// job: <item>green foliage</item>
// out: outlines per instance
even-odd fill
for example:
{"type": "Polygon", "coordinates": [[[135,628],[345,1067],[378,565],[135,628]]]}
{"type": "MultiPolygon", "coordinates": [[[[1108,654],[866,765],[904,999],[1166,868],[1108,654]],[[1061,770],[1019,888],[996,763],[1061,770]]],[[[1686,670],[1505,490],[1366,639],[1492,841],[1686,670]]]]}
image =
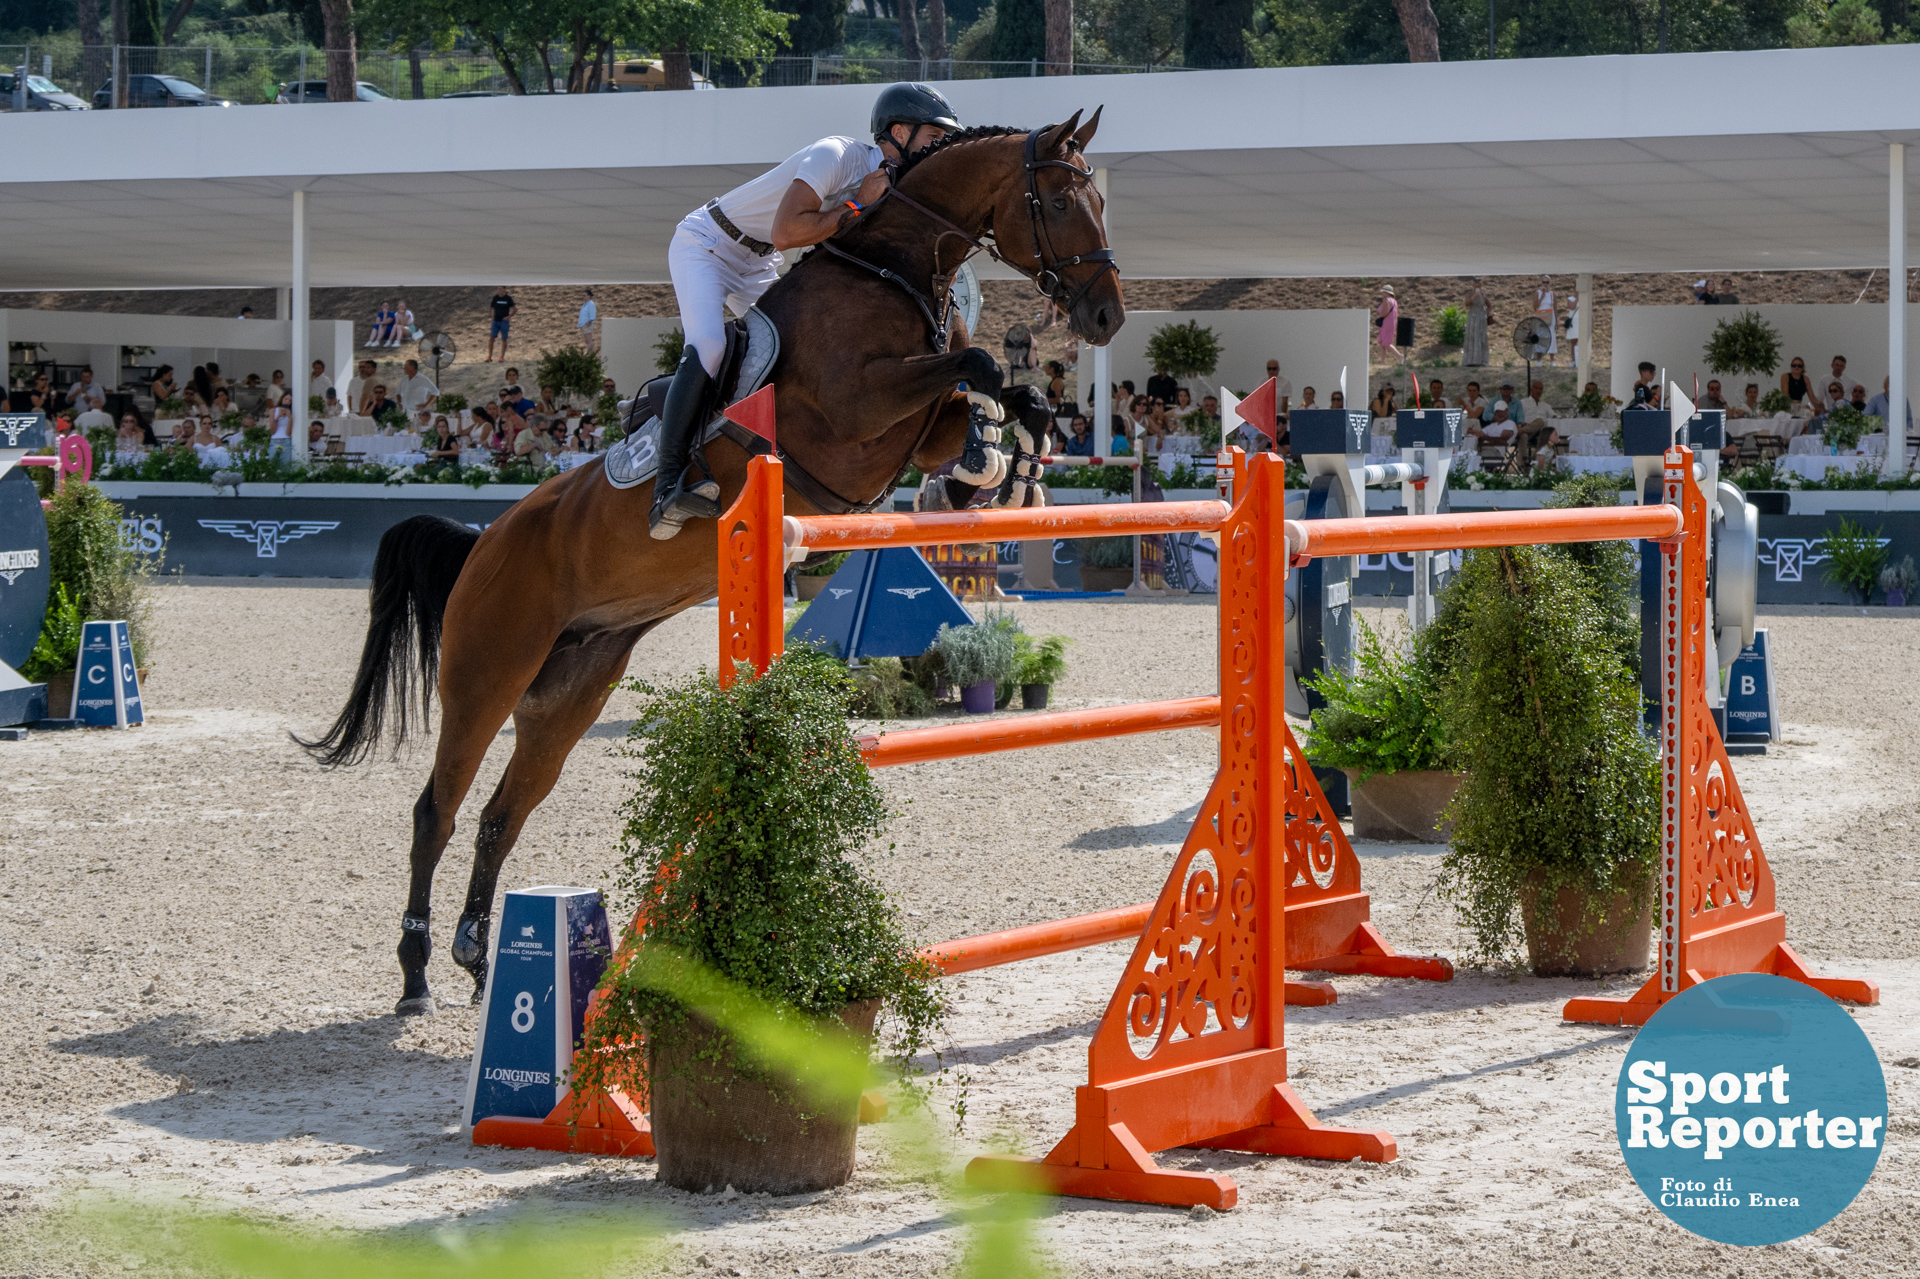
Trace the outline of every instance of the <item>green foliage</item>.
{"type": "Polygon", "coordinates": [[[1084,567],[1103,568],[1131,568],[1133,564],[1133,539],[1129,537],[1104,537],[1084,540],[1081,545],[1080,562],[1084,567]]]}
{"type": "Polygon", "coordinates": [[[1603,417],[1606,412],[1608,398],[1597,388],[1583,393],[1575,401],[1573,416],[1583,418],[1597,419],[1603,417]]]}
{"type": "Polygon", "coordinates": [[[1810,10],[1796,14],[1787,21],[1787,43],[1796,48],[1857,46],[1881,44],[1884,36],[1888,43],[1904,42],[1910,37],[1897,26],[1888,37],[1881,13],[1865,0],[1838,0],[1823,9],[1817,2],[1810,10]]]}
{"type": "Polygon", "coordinates": [[[1019,62],[1046,58],[1044,0],[996,0],[994,24],[989,56],[992,61],[1019,62]]]}
{"type": "Polygon", "coordinates": [[[179,396],[174,396],[156,403],[155,417],[161,419],[177,419],[183,416],[185,411],[184,399],[179,396]]]}
{"type": "Polygon", "coordinates": [[[1466,333],[1467,315],[1465,309],[1456,304],[1451,304],[1435,313],[1435,330],[1439,344],[1458,346],[1463,345],[1466,333]]]}
{"type": "Polygon", "coordinates": [[[1301,681],[1327,702],[1314,712],[1302,744],[1314,764],[1357,772],[1362,783],[1374,774],[1445,769],[1449,766],[1446,730],[1435,695],[1431,653],[1422,644],[1412,658],[1389,652],[1376,632],[1362,619],[1355,671],[1327,670],[1301,681]]]}
{"type": "Polygon", "coordinates": [[[872,658],[866,665],[851,671],[854,687],[850,703],[854,715],[881,720],[924,717],[934,712],[935,704],[929,692],[918,685],[909,675],[899,657],[872,658]]]}
{"type": "Polygon", "coordinates": [[[1071,639],[1058,634],[1036,637],[1022,633],[1017,638],[1017,670],[1012,682],[1022,685],[1053,685],[1063,676],[1066,668],[1065,651],[1071,639]]]}
{"type": "MultiPolygon", "coordinates": [[[[33,651],[19,672],[30,682],[43,683],[56,675],[73,673],[77,662],[85,619],[71,596],[65,583],[57,583],[33,651]]],[[[49,713],[57,716],[66,713],[58,708],[49,708],[49,713]]]]}
{"type": "Polygon", "coordinates": [[[1783,390],[1776,386],[1763,394],[1758,401],[1760,411],[1769,415],[1784,412],[1792,412],[1792,402],[1783,390]]]}
{"type": "Polygon", "coordinates": [[[1714,372],[1741,375],[1770,375],[1778,365],[1781,339],[1776,329],[1757,312],[1748,309],[1737,318],[1718,322],[1702,353],[1708,365],[1714,372]]]}
{"type": "Polygon", "coordinates": [[[470,404],[467,396],[456,392],[442,392],[437,396],[436,403],[438,412],[450,415],[469,408],[470,404]]]}
{"type": "Polygon", "coordinates": [[[325,408],[324,395],[309,395],[306,402],[308,414],[318,414],[323,412],[325,408]]]}
{"type": "Polygon", "coordinates": [[[1195,320],[1183,323],[1163,325],[1153,333],[1145,347],[1145,358],[1150,367],[1164,371],[1176,379],[1211,376],[1217,367],[1221,352],[1220,343],[1212,330],[1195,320]]]}
{"type": "Polygon", "coordinates": [[[1878,582],[1882,590],[1886,592],[1901,591],[1911,595],[1920,585],[1920,570],[1917,570],[1913,556],[1907,555],[1899,562],[1883,569],[1878,576],[1878,582]]]}
{"type": "Polygon", "coordinates": [[[1823,543],[1826,560],[1822,567],[1824,578],[1845,590],[1862,604],[1868,602],[1889,554],[1888,546],[1879,526],[1869,533],[1863,525],[1841,515],[1836,526],[1825,533],[1823,543]]]}
{"type": "Polygon", "coordinates": [[[123,509],[93,484],[70,480],[46,509],[50,554],[50,578],[56,589],[64,587],[83,620],[126,620],[137,664],[144,664],[148,656],[152,617],[151,578],[159,567],[158,557],[148,557],[122,543],[120,528],[123,509]]]}
{"type": "Polygon", "coordinates": [[[849,552],[839,552],[828,557],[817,564],[797,569],[798,575],[813,577],[831,577],[847,559],[849,552]]]}
{"type": "Polygon", "coordinates": [[[1821,433],[1822,440],[1833,448],[1853,450],[1865,435],[1877,432],[1882,425],[1879,416],[1870,416],[1846,403],[1827,413],[1821,433]]]}
{"type": "MultiPolygon", "coordinates": [[[[1638,572],[1633,548],[1625,541],[1609,540],[1596,542],[1560,544],[1553,551],[1569,559],[1582,573],[1599,609],[1598,625],[1606,634],[1619,661],[1637,677],[1640,669],[1640,627],[1634,612],[1638,597],[1638,572]]],[[[1555,485],[1551,497],[1541,504],[1547,509],[1616,507],[1620,501],[1620,476],[1590,473],[1571,477],[1555,485]]]]}
{"type": "Polygon", "coordinates": [[[1004,625],[983,623],[958,627],[943,623],[936,635],[933,647],[939,652],[947,679],[954,685],[962,688],[982,682],[1006,683],[1016,671],[1016,643],[1013,630],[1004,625]]]}
{"type": "MultiPolygon", "coordinates": [[[[631,908],[645,908],[645,933],[626,940],[600,984],[603,998],[587,1048],[679,1034],[691,1005],[709,1017],[707,997],[689,998],[682,984],[703,974],[765,1004],[766,1033],[819,1043],[819,1021],[858,1001],[881,997],[895,1018],[895,1044],[903,1061],[928,1046],[945,1008],[929,962],[918,957],[884,891],[858,863],[888,819],[883,792],[858,752],[847,725],[852,684],[840,663],[803,651],[776,659],[760,677],[744,669],[729,688],[706,671],[666,685],[628,682],[641,699],[628,740],[634,790],[625,804],[618,886],[631,908]]],[[[610,1055],[583,1051],[577,1059],[583,1080],[614,1067],[610,1055]]]]}
{"type": "Polygon", "coordinates": [[[410,424],[407,413],[403,407],[396,403],[375,417],[375,421],[381,428],[391,428],[398,432],[407,430],[410,424]]]}
{"type": "Polygon", "coordinates": [[[589,395],[598,393],[605,376],[605,368],[600,356],[577,345],[568,345],[556,352],[542,351],[536,371],[536,385],[554,388],[563,395],[589,395]]]}
{"type": "Polygon", "coordinates": [[[660,374],[671,374],[676,370],[682,358],[685,347],[684,333],[678,327],[662,334],[655,342],[656,368],[660,374]]]}
{"type": "Polygon", "coordinates": [[[1623,891],[1650,894],[1658,850],[1658,772],[1656,752],[1642,732],[1639,684],[1616,654],[1611,629],[1587,577],[1571,557],[1539,546],[1470,550],[1429,633],[1444,661],[1437,686],[1454,764],[1466,777],[1449,810],[1453,840],[1443,860],[1439,893],[1459,910],[1474,939],[1474,957],[1491,962],[1518,950],[1522,899],[1551,904],[1564,887],[1602,895],[1623,891]]]}

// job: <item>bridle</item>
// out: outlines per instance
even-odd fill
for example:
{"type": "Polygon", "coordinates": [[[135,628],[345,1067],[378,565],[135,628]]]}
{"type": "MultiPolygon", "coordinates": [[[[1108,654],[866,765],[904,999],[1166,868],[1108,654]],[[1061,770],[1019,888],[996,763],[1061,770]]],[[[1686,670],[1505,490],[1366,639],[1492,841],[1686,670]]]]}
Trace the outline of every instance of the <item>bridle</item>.
{"type": "MultiPolygon", "coordinates": [[[[1093,172],[1068,160],[1038,157],[1037,148],[1040,134],[1053,126],[1043,126],[1027,133],[1023,148],[1025,196],[1037,267],[1032,269],[1000,253],[998,235],[989,230],[986,238],[970,233],[949,218],[905,194],[898,185],[897,176],[889,169],[889,187],[874,206],[893,198],[945,228],[938,240],[955,237],[1029,279],[1040,293],[1064,313],[1072,311],[1107,271],[1119,272],[1114,249],[1105,247],[1062,259],[1054,254],[1043,198],[1037,184],[1041,169],[1062,168],[1080,180],[1092,181],[1093,172]],[[1071,289],[1062,272],[1087,263],[1098,266],[1077,289],[1071,289]]],[[[896,272],[876,266],[826,240],[820,245],[832,255],[899,285],[916,301],[928,321],[938,352],[946,349],[953,272],[941,272],[937,248],[935,256],[936,279],[944,273],[947,282],[937,303],[896,272]]],[[[963,265],[970,252],[953,269],[963,265]]]]}

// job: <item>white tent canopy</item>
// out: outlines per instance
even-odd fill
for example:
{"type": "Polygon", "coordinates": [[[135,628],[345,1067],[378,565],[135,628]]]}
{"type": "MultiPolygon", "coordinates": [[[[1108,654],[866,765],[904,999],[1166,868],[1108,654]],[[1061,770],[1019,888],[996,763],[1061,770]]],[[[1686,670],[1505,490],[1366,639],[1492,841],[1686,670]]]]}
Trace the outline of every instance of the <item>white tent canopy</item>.
{"type": "MultiPolygon", "coordinates": [[[[1888,143],[1920,135],[1920,45],[1815,50],[973,81],[943,85],[967,122],[1032,125],[1105,103],[1092,161],[1109,170],[1113,237],[1127,276],[1208,277],[1819,268],[1887,265],[1888,143]]],[[[6,153],[42,162],[16,165],[0,192],[0,279],[16,290],[287,284],[292,191],[306,191],[312,283],[326,286],[663,281],[670,228],[688,210],[825,133],[863,134],[875,85],[726,91],[186,110],[0,115],[6,153]]]]}

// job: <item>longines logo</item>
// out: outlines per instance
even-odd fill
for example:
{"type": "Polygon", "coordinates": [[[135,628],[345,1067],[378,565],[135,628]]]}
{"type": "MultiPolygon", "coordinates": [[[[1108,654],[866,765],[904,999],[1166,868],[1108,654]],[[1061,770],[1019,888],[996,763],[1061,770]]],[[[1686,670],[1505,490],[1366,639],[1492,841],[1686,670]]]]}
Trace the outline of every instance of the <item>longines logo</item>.
{"type": "Polygon", "coordinates": [[[5,447],[9,448],[20,447],[19,438],[22,434],[41,426],[43,419],[38,415],[7,415],[0,417],[0,435],[5,437],[5,447]]]}
{"type": "Polygon", "coordinates": [[[11,586],[22,573],[40,566],[40,557],[37,549],[0,552],[0,578],[11,586]]]}
{"type": "MultiPolygon", "coordinates": [[[[1758,564],[1772,566],[1776,582],[1802,582],[1805,568],[1823,562],[1829,558],[1825,537],[1807,538],[1759,538],[1758,564]]],[[[1890,544],[1891,538],[1879,537],[1874,539],[1877,545],[1884,547],[1890,544]]]]}
{"type": "Polygon", "coordinates": [[[282,543],[316,535],[339,527],[339,521],[208,520],[200,519],[198,525],[254,544],[258,558],[275,558],[282,543]]]}

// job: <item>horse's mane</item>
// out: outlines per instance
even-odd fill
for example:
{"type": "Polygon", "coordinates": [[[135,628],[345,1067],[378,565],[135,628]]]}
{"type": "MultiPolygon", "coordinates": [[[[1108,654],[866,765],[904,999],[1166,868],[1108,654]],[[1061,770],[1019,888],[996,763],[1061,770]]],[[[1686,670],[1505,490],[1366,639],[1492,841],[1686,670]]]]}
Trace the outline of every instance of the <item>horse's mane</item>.
{"type": "Polygon", "coordinates": [[[955,132],[946,133],[920,150],[905,158],[896,174],[896,181],[902,179],[916,167],[928,158],[954,147],[977,141],[1026,134],[1031,130],[1007,126],[981,125],[955,132]]]}

